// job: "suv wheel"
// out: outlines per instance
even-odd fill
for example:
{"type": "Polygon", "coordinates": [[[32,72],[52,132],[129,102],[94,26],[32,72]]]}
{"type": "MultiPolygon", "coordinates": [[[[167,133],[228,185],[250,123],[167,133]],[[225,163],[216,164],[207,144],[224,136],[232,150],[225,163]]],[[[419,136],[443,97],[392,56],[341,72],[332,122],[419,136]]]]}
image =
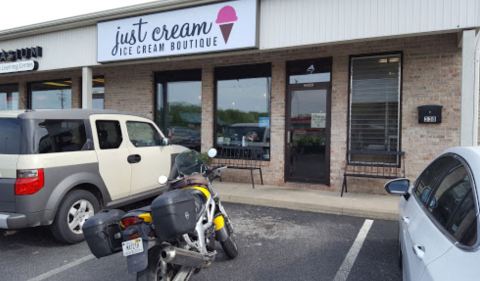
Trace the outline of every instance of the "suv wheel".
{"type": "Polygon", "coordinates": [[[52,232],[55,238],[61,242],[72,244],[80,242],[84,240],[82,228],[85,221],[99,211],[100,205],[97,198],[90,192],[82,190],[76,190],[67,194],[63,200],[57,212],[54,222],[51,227],[52,232]]]}

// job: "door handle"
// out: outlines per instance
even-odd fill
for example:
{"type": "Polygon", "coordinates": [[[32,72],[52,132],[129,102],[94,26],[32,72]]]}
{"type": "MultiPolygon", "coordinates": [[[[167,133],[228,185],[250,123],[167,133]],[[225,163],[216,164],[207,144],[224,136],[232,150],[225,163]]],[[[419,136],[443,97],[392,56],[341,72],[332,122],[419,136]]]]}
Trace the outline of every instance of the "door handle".
{"type": "Polygon", "coordinates": [[[127,158],[128,163],[132,164],[137,163],[139,163],[141,160],[141,156],[137,154],[132,154],[134,155],[129,155],[127,158]]]}
{"type": "Polygon", "coordinates": [[[419,259],[423,259],[423,258],[425,254],[425,247],[423,246],[418,245],[414,245],[413,247],[413,251],[415,254],[419,259]]]}
{"type": "Polygon", "coordinates": [[[405,224],[409,224],[410,222],[410,218],[406,216],[404,216],[403,215],[402,220],[405,224]]]}
{"type": "Polygon", "coordinates": [[[290,144],[291,140],[290,141],[291,137],[291,131],[287,131],[287,144],[290,144]]]}

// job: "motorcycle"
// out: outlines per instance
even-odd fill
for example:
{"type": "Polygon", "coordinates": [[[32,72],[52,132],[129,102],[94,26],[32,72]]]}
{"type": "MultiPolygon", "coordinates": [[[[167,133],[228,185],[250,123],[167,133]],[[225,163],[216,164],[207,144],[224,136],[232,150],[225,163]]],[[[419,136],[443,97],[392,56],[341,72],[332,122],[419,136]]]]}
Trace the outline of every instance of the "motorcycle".
{"type": "MultiPolygon", "coordinates": [[[[212,182],[219,177],[224,167],[209,168],[202,160],[199,152],[188,150],[177,155],[174,162],[174,168],[178,177],[170,180],[165,176],[159,176],[159,184],[168,185],[168,191],[157,197],[150,206],[130,211],[126,213],[120,210],[106,210],[99,213],[87,221],[83,227],[85,238],[93,254],[98,258],[122,251],[127,260],[128,271],[137,275],[137,281],[173,281],[188,280],[202,269],[211,265],[216,256],[215,243],[219,242],[227,257],[233,260],[238,254],[238,248],[233,236],[234,230],[230,219],[221,203],[219,196],[213,189],[212,182]]],[[[211,158],[216,157],[216,149],[210,149],[207,155],[211,158]]]]}

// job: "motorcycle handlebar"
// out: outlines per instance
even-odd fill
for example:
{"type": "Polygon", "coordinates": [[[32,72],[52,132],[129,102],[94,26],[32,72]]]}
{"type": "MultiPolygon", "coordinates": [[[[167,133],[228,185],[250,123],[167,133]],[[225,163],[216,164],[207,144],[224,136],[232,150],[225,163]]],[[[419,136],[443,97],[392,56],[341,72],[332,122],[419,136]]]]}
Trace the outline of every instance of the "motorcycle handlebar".
{"type": "Polygon", "coordinates": [[[210,169],[207,170],[207,176],[211,181],[215,180],[215,179],[220,177],[221,172],[227,168],[227,166],[221,166],[217,167],[210,169]]]}

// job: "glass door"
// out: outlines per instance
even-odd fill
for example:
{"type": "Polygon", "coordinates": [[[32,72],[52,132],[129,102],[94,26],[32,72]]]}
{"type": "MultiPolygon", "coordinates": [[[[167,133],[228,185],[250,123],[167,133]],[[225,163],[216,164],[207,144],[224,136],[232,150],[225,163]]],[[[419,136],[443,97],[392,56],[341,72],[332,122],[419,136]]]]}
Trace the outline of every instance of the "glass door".
{"type": "Polygon", "coordinates": [[[306,182],[329,184],[330,164],[329,158],[330,128],[330,60],[326,59],[321,60],[294,62],[289,65],[289,82],[287,98],[286,133],[286,157],[285,176],[287,181],[306,182]]]}

